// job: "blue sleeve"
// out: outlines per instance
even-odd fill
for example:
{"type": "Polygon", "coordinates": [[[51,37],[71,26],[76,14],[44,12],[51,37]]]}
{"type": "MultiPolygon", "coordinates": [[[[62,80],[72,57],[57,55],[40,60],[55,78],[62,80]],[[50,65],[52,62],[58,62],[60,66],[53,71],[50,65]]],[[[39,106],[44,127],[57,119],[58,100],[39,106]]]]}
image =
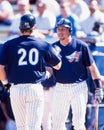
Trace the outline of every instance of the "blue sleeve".
{"type": "Polygon", "coordinates": [[[60,61],[61,60],[59,56],[58,57],[55,50],[52,46],[51,44],[46,52],[45,57],[45,61],[49,63],[49,65],[53,66],[57,65],[60,61]]]}

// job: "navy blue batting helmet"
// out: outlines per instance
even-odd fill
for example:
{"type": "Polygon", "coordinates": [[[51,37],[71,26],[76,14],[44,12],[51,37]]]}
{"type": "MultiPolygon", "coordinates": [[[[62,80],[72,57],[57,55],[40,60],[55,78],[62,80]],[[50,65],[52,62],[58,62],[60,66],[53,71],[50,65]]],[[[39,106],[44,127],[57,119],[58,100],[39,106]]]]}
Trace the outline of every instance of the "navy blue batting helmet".
{"type": "Polygon", "coordinates": [[[31,14],[25,14],[21,17],[20,22],[20,29],[30,29],[36,24],[36,20],[34,16],[31,14]]]}
{"type": "Polygon", "coordinates": [[[63,26],[68,28],[70,33],[72,30],[72,24],[70,20],[65,18],[62,18],[57,22],[56,27],[56,28],[60,26],[63,26]]]}

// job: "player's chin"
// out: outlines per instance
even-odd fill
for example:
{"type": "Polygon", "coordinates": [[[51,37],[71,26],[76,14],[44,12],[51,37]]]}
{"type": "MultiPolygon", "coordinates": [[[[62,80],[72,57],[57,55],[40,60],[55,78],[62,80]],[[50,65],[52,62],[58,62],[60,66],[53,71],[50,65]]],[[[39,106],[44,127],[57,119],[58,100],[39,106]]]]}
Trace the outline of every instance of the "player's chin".
{"type": "Polygon", "coordinates": [[[62,36],[59,37],[59,38],[61,41],[66,39],[62,36]]]}

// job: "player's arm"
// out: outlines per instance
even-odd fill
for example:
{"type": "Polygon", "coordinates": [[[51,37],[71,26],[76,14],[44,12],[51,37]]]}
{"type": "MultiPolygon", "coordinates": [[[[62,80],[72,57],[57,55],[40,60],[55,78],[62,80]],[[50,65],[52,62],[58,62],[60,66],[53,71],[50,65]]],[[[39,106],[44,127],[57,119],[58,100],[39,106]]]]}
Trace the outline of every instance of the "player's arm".
{"type": "Polygon", "coordinates": [[[61,68],[62,62],[61,61],[55,66],[53,66],[54,69],[59,70],[61,68]]]}
{"type": "MultiPolygon", "coordinates": [[[[52,67],[45,67],[46,69],[46,76],[48,80],[53,74],[53,70],[52,67]]],[[[55,66],[53,66],[54,69],[59,70],[61,66],[61,62],[60,62],[55,66]]]]}
{"type": "Polygon", "coordinates": [[[7,79],[5,70],[5,66],[4,65],[0,65],[0,79],[2,83],[6,81],[7,79]]]}
{"type": "Polygon", "coordinates": [[[9,84],[7,78],[5,70],[5,66],[4,65],[0,65],[0,79],[5,89],[8,90],[10,88],[11,84],[9,84]]]}
{"type": "Polygon", "coordinates": [[[98,79],[101,83],[100,82],[101,86],[101,88],[104,84],[104,76],[100,75],[99,71],[95,63],[95,62],[89,67],[92,77],[93,80],[97,80],[98,79]]]}
{"type": "Polygon", "coordinates": [[[93,81],[95,79],[100,79],[100,74],[98,69],[94,61],[93,64],[90,66],[89,67],[92,77],[93,81]]]}
{"type": "Polygon", "coordinates": [[[98,69],[95,63],[95,62],[90,66],[89,67],[92,77],[95,89],[95,99],[99,102],[101,102],[103,98],[103,94],[102,83],[100,74],[98,69]]]}

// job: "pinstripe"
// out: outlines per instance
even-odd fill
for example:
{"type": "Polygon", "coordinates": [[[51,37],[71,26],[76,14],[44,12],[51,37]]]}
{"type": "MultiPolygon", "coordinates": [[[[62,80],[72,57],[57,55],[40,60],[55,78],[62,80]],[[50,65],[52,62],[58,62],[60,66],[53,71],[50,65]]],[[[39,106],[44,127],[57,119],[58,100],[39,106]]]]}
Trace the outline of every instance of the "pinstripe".
{"type": "Polygon", "coordinates": [[[72,101],[72,104],[71,104],[73,112],[73,118],[72,122],[73,120],[73,125],[75,126],[75,130],[85,130],[85,125],[84,127],[85,120],[85,116],[84,116],[86,112],[86,108],[88,95],[87,90],[88,92],[87,87],[88,86],[84,83],[80,84],[80,86],[75,90],[77,91],[73,91],[73,95],[75,96],[72,101]],[[77,108],[77,112],[76,110],[77,108]]]}
{"type": "Polygon", "coordinates": [[[71,105],[73,112],[73,123],[75,127],[75,130],[85,130],[85,126],[83,126],[84,123],[82,122],[85,122],[85,118],[82,113],[85,113],[87,102],[88,94],[88,90],[87,85],[84,80],[84,82],[80,83],[66,84],[61,84],[57,83],[55,89],[53,103],[52,116],[53,116],[52,118],[53,122],[53,126],[52,130],[66,130],[65,126],[65,122],[66,122],[69,111],[69,109],[70,105],[71,105]],[[57,122],[58,120],[58,124],[57,122]],[[79,120],[76,120],[77,119],[79,120]]]}
{"type": "Polygon", "coordinates": [[[51,113],[52,109],[51,111],[52,106],[53,96],[54,91],[54,87],[50,87],[49,90],[44,90],[44,100],[45,98],[44,107],[43,117],[42,124],[42,129],[45,130],[51,130],[52,126],[52,118],[50,117],[52,117],[51,113]],[[51,102],[50,103],[50,101],[51,101],[51,102]]]}
{"type": "Polygon", "coordinates": [[[42,120],[43,106],[43,87],[39,84],[20,84],[18,85],[12,85],[11,89],[10,90],[10,98],[12,103],[12,107],[16,121],[17,126],[17,130],[38,130],[42,129],[40,128],[42,120]]]}

